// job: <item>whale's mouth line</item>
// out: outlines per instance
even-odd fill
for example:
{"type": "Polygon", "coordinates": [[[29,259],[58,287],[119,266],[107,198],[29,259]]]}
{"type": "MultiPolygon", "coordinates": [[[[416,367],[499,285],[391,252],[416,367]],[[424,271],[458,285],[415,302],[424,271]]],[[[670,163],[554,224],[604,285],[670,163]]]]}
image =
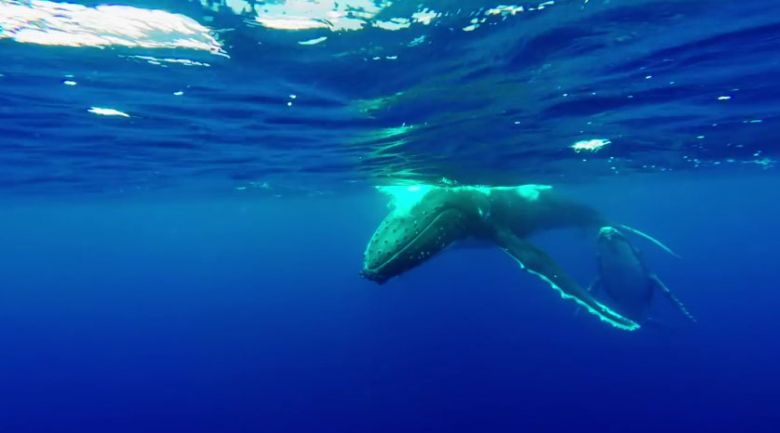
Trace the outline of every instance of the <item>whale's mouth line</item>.
{"type": "Polygon", "coordinates": [[[373,273],[377,273],[381,271],[381,269],[385,267],[394,260],[404,253],[423,235],[437,222],[443,217],[443,214],[449,210],[440,213],[425,226],[417,235],[404,245],[405,246],[395,253],[381,264],[372,268],[367,268],[366,271],[373,273]]]}

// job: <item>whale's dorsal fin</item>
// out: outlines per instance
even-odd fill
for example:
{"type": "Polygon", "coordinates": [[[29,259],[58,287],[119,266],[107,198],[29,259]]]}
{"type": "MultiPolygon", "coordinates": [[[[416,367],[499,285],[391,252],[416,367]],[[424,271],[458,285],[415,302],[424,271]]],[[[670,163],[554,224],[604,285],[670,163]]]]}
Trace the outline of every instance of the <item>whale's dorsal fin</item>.
{"type": "Polygon", "coordinates": [[[518,262],[522,268],[532,274],[537,276],[557,291],[565,299],[572,299],[589,312],[597,316],[602,320],[617,328],[631,331],[639,328],[638,324],[620,315],[594,299],[589,293],[584,290],[543,251],[524,239],[518,237],[508,230],[498,230],[494,238],[501,248],[518,262]]]}
{"type": "Polygon", "coordinates": [[[647,240],[655,245],[664,251],[677,258],[682,258],[678,254],[659,240],[635,228],[631,227],[627,225],[621,224],[620,227],[630,232],[647,240]]]}

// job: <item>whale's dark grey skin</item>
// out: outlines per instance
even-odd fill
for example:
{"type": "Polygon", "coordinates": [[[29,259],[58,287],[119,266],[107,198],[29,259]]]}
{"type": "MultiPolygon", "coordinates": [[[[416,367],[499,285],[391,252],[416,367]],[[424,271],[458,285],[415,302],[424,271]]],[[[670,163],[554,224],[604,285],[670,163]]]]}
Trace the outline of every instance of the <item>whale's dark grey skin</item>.
{"type": "Polygon", "coordinates": [[[393,210],[379,225],[366,247],[363,264],[363,276],[381,284],[421,264],[458,241],[473,238],[496,245],[517,261],[522,268],[539,277],[566,298],[570,298],[603,320],[620,329],[629,330],[637,329],[639,325],[598,302],[561,269],[546,253],[529,242],[526,237],[545,230],[568,227],[597,228],[603,226],[605,222],[595,210],[554,194],[551,187],[542,185],[524,185],[516,187],[478,187],[472,186],[446,187],[422,186],[385,188],[394,196],[393,210]]]}
{"type": "Polygon", "coordinates": [[[605,292],[614,303],[612,304],[617,311],[639,323],[644,323],[648,320],[649,312],[655,292],[660,291],[689,319],[695,322],[694,318],[685,307],[658,277],[648,269],[639,250],[634,247],[619,229],[611,226],[605,226],[600,229],[597,243],[598,271],[598,276],[589,289],[591,293],[605,292]]]}

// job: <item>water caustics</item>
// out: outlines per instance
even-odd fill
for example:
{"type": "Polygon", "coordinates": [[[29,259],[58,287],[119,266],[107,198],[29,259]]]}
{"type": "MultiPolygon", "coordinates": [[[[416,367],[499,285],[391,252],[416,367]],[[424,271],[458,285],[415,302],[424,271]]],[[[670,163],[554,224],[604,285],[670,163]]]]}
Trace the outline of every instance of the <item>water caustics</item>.
{"type": "Polygon", "coordinates": [[[638,173],[695,172],[705,170],[761,171],[775,168],[778,151],[758,138],[780,132],[777,102],[780,91],[773,56],[780,48],[776,34],[780,4],[763,0],[734,3],[700,0],[682,2],[581,0],[501,2],[419,2],[304,0],[276,1],[224,0],[120,4],[7,0],[0,3],[0,48],[8,60],[0,66],[0,96],[6,104],[0,115],[3,146],[0,188],[22,191],[45,190],[116,192],[177,187],[280,194],[296,191],[318,194],[358,185],[409,182],[439,183],[443,177],[462,184],[554,183],[638,173]]]}

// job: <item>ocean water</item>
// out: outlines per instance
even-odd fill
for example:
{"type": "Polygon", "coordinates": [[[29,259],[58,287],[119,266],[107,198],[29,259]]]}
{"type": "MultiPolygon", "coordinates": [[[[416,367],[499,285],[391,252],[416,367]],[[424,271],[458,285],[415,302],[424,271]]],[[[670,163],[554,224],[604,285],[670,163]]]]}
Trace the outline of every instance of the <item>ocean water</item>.
{"type": "MultiPolygon", "coordinates": [[[[780,119],[780,3],[768,0],[581,0],[496,4],[473,0],[452,2],[178,0],[52,2],[39,0],[0,0],[0,379],[0,432],[561,432],[774,432],[778,430],[779,296],[780,182],[776,168],[780,119]],[[584,312],[519,267],[498,248],[451,248],[380,286],[361,277],[363,250],[388,209],[389,198],[374,187],[424,183],[444,186],[543,183],[615,220],[653,234],[681,255],[676,259],[640,239],[632,240],[650,267],[698,319],[691,324],[660,296],[652,307],[653,322],[631,333],[615,329],[584,312]]],[[[561,229],[532,237],[585,288],[598,274],[593,234],[561,229]]]]}

